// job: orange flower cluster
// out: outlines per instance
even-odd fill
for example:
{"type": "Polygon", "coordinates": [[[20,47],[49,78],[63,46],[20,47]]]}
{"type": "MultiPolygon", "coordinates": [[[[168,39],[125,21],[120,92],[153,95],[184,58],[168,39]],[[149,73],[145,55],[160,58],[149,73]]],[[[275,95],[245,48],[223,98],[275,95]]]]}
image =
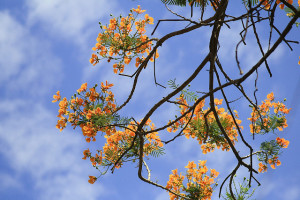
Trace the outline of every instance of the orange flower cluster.
{"type": "MultiPolygon", "coordinates": [[[[115,128],[107,129],[105,133],[104,138],[106,138],[106,142],[104,145],[102,150],[97,150],[98,153],[95,154],[95,156],[92,155],[89,149],[88,149],[83,152],[84,156],[82,159],[86,160],[86,158],[90,158],[92,165],[98,169],[99,166],[105,167],[110,166],[115,166],[118,170],[123,164],[123,162],[130,161],[134,161],[138,159],[139,153],[139,139],[136,140],[132,149],[119,161],[117,165],[114,165],[119,158],[131,145],[135,136],[135,132],[137,127],[132,121],[124,131],[117,131],[115,128]]],[[[159,137],[157,132],[153,132],[145,136],[145,142],[143,152],[144,150],[144,156],[147,156],[157,150],[162,149],[163,145],[159,137]]],[[[144,124],[152,130],[155,128],[153,122],[152,124],[150,119],[144,124]]],[[[89,180],[94,180],[93,178],[89,180]]]]}
{"type": "MultiPolygon", "coordinates": [[[[172,174],[170,175],[169,176],[169,181],[167,183],[166,188],[169,189],[174,192],[181,195],[181,196],[185,196],[185,194],[181,193],[181,191],[183,187],[183,181],[185,177],[180,172],[180,175],[178,175],[178,169],[174,169],[176,170],[172,170],[172,174]]],[[[170,200],[176,200],[181,199],[178,196],[171,193],[169,193],[170,197],[170,200]]]]}
{"type": "Polygon", "coordinates": [[[276,140],[276,141],[279,145],[281,148],[287,148],[289,144],[289,141],[284,139],[285,138],[281,138],[277,137],[276,140]]]}
{"type": "Polygon", "coordinates": [[[272,169],[275,169],[275,165],[277,166],[281,165],[280,159],[279,161],[278,159],[278,155],[280,154],[279,150],[282,148],[287,148],[289,144],[289,141],[282,138],[277,137],[276,140],[277,141],[273,140],[270,142],[263,142],[266,144],[262,146],[268,146],[268,148],[264,147],[262,148],[261,146],[261,153],[259,153],[259,160],[263,162],[261,162],[259,163],[259,167],[258,171],[261,173],[262,172],[266,172],[268,168],[267,164],[268,166],[269,164],[272,169]]]}
{"type": "MultiPolygon", "coordinates": [[[[59,108],[58,113],[59,113],[57,117],[61,118],[57,121],[56,129],[57,128],[61,131],[66,127],[67,123],[67,118],[66,118],[63,116],[67,113],[68,103],[68,102],[66,98],[62,98],[64,99],[59,102],[59,108]]],[[[60,95],[59,97],[56,99],[60,99],[60,95]]]]}
{"type": "MultiPolygon", "coordinates": [[[[98,125],[95,122],[100,119],[108,117],[116,108],[114,101],[114,94],[109,90],[114,84],[109,84],[106,80],[106,85],[103,83],[101,83],[101,91],[99,94],[96,90],[96,85],[92,88],[87,91],[87,83],[82,84],[81,86],[74,95],[69,101],[65,98],[59,102],[59,115],[57,116],[59,119],[56,126],[61,132],[66,126],[69,121],[74,128],[79,125],[82,129],[83,134],[88,142],[91,139],[95,140],[98,125]]],[[[54,97],[53,103],[61,99],[61,97],[58,90],[57,95],[52,96],[54,97]]]]}
{"type": "MultiPolygon", "coordinates": [[[[205,164],[207,160],[203,161],[200,160],[197,166],[193,161],[188,163],[186,167],[187,169],[185,176],[180,173],[178,176],[178,169],[172,170],[172,175],[169,175],[169,180],[166,187],[175,193],[182,195],[180,196],[188,197],[192,199],[210,200],[212,195],[213,190],[213,186],[215,183],[214,179],[220,174],[214,169],[210,169],[210,175],[207,175],[208,169],[205,164]],[[186,187],[182,184],[185,178],[187,179],[187,183],[186,187]]],[[[171,200],[175,200],[184,199],[172,193],[169,193],[171,200]]]]}
{"type": "Polygon", "coordinates": [[[257,133],[261,133],[263,134],[270,131],[275,129],[276,128],[281,131],[289,125],[287,125],[287,121],[284,115],[289,113],[291,109],[286,108],[286,106],[281,102],[274,102],[274,96],[273,92],[269,94],[268,94],[266,100],[262,102],[262,104],[258,106],[259,111],[257,111],[253,106],[252,110],[251,117],[247,119],[253,122],[249,125],[250,127],[250,132],[254,134],[257,133]],[[274,114],[271,114],[271,108],[273,108],[273,110],[274,114]]]}
{"type": "MultiPolygon", "coordinates": [[[[118,120],[120,117],[115,114],[116,106],[113,93],[110,90],[113,84],[109,84],[106,80],[106,83],[101,82],[101,91],[97,93],[96,89],[97,85],[87,90],[87,83],[82,84],[81,86],[69,101],[64,97],[59,103],[59,119],[56,126],[60,131],[64,129],[69,121],[74,128],[79,126],[86,141],[86,142],[95,141],[98,132],[104,133],[104,137],[106,140],[102,150],[97,150],[96,154],[93,156],[89,149],[83,151],[83,159],[85,160],[89,158],[93,166],[97,168],[100,166],[104,167],[109,166],[114,166],[115,163],[119,158],[131,145],[135,137],[138,123],[137,125],[132,121],[124,128],[121,123],[121,126],[124,130],[116,130],[118,120]]],[[[153,132],[144,136],[144,156],[150,155],[156,151],[161,151],[163,146],[157,132],[153,132]]],[[[120,168],[124,161],[133,161],[139,158],[139,137],[137,137],[132,148],[118,163],[115,167],[120,168]]],[[[144,131],[156,129],[154,125],[149,118],[145,125],[144,131]]],[[[61,99],[59,91],[53,97],[55,102],[61,99]]],[[[91,175],[89,182],[92,184],[98,179],[91,175]]]]}
{"type": "MultiPolygon", "coordinates": [[[[274,133],[277,128],[280,132],[281,131],[288,126],[287,121],[285,117],[290,111],[282,102],[275,102],[274,92],[272,92],[267,95],[266,101],[262,101],[262,104],[257,106],[258,110],[257,110],[253,106],[252,110],[251,117],[247,119],[251,121],[250,128],[250,132],[253,134],[264,134],[268,133],[272,131],[274,133]]],[[[269,164],[271,168],[275,169],[275,165],[279,166],[282,163],[278,160],[279,150],[282,148],[287,148],[289,144],[289,141],[283,138],[277,137],[276,139],[269,142],[263,142],[261,148],[262,153],[259,154],[259,158],[260,162],[258,172],[266,172],[268,167],[266,166],[269,164]]]]}
{"type": "MultiPolygon", "coordinates": [[[[268,160],[268,164],[270,164],[270,167],[273,169],[277,168],[275,166],[275,165],[278,166],[282,165],[281,164],[281,162],[282,161],[278,160],[278,156],[274,156],[273,158],[269,159],[268,160]]],[[[264,164],[261,162],[259,163],[259,167],[258,171],[259,173],[263,173],[267,171],[268,168],[266,164],[264,164]]]]}
{"type": "MultiPolygon", "coordinates": [[[[202,152],[205,154],[209,152],[213,152],[216,147],[223,150],[230,150],[230,147],[224,136],[219,128],[213,113],[214,112],[209,112],[210,108],[203,110],[205,102],[204,100],[195,107],[193,117],[190,113],[183,118],[167,129],[168,132],[176,132],[179,127],[184,127],[189,121],[188,125],[183,132],[187,138],[196,138],[201,146],[202,152]],[[208,111],[209,113],[207,115],[205,121],[205,116],[208,111]]],[[[232,117],[224,108],[218,108],[218,105],[222,105],[222,99],[215,99],[215,108],[218,114],[220,122],[223,126],[226,133],[234,145],[237,140],[237,130],[232,117]]],[[[180,104],[181,114],[187,111],[188,107],[189,107],[183,95],[182,95],[177,99],[180,104]]],[[[237,113],[235,110],[235,115],[237,124],[241,124],[241,120],[238,119],[237,113]]],[[[244,128],[241,125],[240,128],[244,128]]]]}
{"type": "MultiPolygon", "coordinates": [[[[125,152],[131,145],[136,134],[137,127],[133,120],[127,127],[124,131],[111,130],[104,135],[106,139],[106,143],[103,147],[103,154],[105,155],[106,163],[112,165],[118,160],[119,156],[125,152]]],[[[145,139],[143,151],[144,151],[144,156],[147,156],[153,152],[163,147],[163,144],[160,139],[157,132],[153,132],[146,135],[144,139],[145,139]]],[[[139,137],[134,143],[134,148],[124,158],[136,159],[138,158],[139,152],[138,145],[139,147],[139,137]]],[[[155,128],[153,122],[152,124],[150,119],[144,124],[152,130],[155,128]]],[[[118,162],[118,165],[115,167],[119,169],[125,160],[124,159],[118,162]]],[[[102,150],[101,153],[102,155],[102,150]]]]}
{"type": "Polygon", "coordinates": [[[274,168],[275,170],[275,163],[277,167],[278,166],[282,164],[281,163],[278,159],[278,156],[277,156],[273,157],[273,158],[268,160],[268,162],[273,170],[274,168]]]}
{"type": "MultiPolygon", "coordinates": [[[[107,63],[113,60],[117,61],[113,64],[114,73],[123,73],[125,65],[130,64],[135,57],[135,66],[138,67],[142,62],[146,58],[142,55],[145,53],[149,54],[152,48],[152,41],[149,41],[149,38],[145,35],[146,31],[145,27],[149,24],[153,24],[153,18],[146,13],[143,19],[137,20],[138,15],[146,11],[141,9],[139,5],[137,9],[132,9],[127,17],[122,17],[114,18],[110,19],[110,24],[106,26],[101,26],[102,32],[98,34],[96,46],[91,49],[97,52],[92,54],[90,61],[91,64],[95,65],[102,59],[107,59],[107,63]],[[135,31],[132,30],[135,25],[135,31]]],[[[159,54],[156,52],[155,56],[158,58],[159,54]]],[[[153,56],[149,61],[153,61],[153,56]]]]}

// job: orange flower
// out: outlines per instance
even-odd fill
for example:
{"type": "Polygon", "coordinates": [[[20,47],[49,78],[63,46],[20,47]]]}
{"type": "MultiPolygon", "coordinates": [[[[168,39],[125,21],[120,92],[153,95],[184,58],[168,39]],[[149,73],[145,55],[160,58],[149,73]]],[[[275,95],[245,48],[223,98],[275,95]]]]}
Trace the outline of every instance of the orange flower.
{"type": "Polygon", "coordinates": [[[100,43],[96,43],[95,47],[92,48],[93,52],[94,51],[101,49],[101,44],[100,43]]]}
{"type": "Polygon", "coordinates": [[[278,157],[273,157],[273,158],[268,160],[268,162],[273,170],[274,168],[275,170],[275,164],[278,166],[282,165],[281,164],[281,163],[278,159],[278,157]]]}
{"type": "Polygon", "coordinates": [[[81,87],[76,91],[79,93],[84,92],[82,91],[86,91],[87,87],[87,83],[82,84],[81,87]]]}
{"type": "Polygon", "coordinates": [[[56,116],[61,118],[63,114],[64,116],[67,112],[68,101],[67,100],[65,96],[63,99],[63,101],[62,99],[59,103],[59,112],[58,110],[59,114],[60,115],[56,116]]]}
{"type": "Polygon", "coordinates": [[[89,149],[83,151],[84,157],[81,159],[87,160],[85,159],[91,155],[91,154],[89,149]]]}
{"type": "Polygon", "coordinates": [[[140,6],[139,4],[137,9],[135,9],[133,8],[132,10],[137,13],[140,14],[146,11],[147,10],[141,10],[140,6]]]}
{"type": "Polygon", "coordinates": [[[266,10],[268,10],[270,7],[271,6],[267,0],[259,0],[264,2],[261,4],[264,5],[266,10]]]}
{"type": "Polygon", "coordinates": [[[90,63],[93,64],[94,67],[98,62],[99,64],[99,59],[97,55],[93,53],[92,56],[92,58],[90,58],[90,63]]]}
{"type": "Polygon", "coordinates": [[[274,99],[274,95],[272,91],[271,93],[267,95],[267,99],[271,101],[275,100],[274,99]]]}
{"type": "Polygon", "coordinates": [[[192,169],[196,168],[197,165],[192,161],[193,162],[189,161],[187,166],[185,166],[185,168],[192,169]]]}
{"type": "Polygon", "coordinates": [[[63,117],[61,117],[61,119],[57,121],[57,123],[56,128],[60,130],[61,131],[66,127],[67,123],[66,124],[67,120],[67,119],[63,117]]]}
{"type": "Polygon", "coordinates": [[[259,165],[259,167],[258,172],[261,173],[268,171],[267,170],[267,166],[260,162],[259,165]]]}
{"type": "MultiPolygon", "coordinates": [[[[213,190],[211,185],[215,183],[214,178],[216,178],[219,174],[216,170],[212,169],[210,171],[210,176],[206,175],[207,171],[208,173],[208,169],[205,165],[205,161],[203,161],[199,160],[198,168],[197,165],[193,162],[189,162],[187,166],[185,167],[188,168],[188,169],[185,175],[178,175],[178,171],[177,169],[173,170],[171,175],[169,175],[169,180],[166,187],[167,188],[176,193],[178,193],[184,196],[190,195],[191,193],[190,188],[196,188],[199,193],[197,196],[204,200],[208,200],[211,199],[212,194],[213,190]],[[188,181],[186,188],[183,184],[183,181],[185,177],[189,180],[188,181]],[[187,192],[184,194],[180,192],[182,192],[187,192]]],[[[177,199],[175,200],[182,199],[177,196],[171,193],[169,193],[170,197],[170,199],[177,199]]]]}
{"type": "Polygon", "coordinates": [[[129,64],[131,60],[130,58],[126,57],[124,59],[124,63],[127,64],[129,64]]]}
{"type": "Polygon", "coordinates": [[[95,176],[89,176],[89,180],[87,181],[91,184],[94,184],[97,179],[95,176]]]}
{"type": "Polygon", "coordinates": [[[151,17],[147,14],[145,14],[145,18],[147,23],[149,24],[153,24],[153,20],[154,21],[152,17],[151,17]]]}
{"type": "Polygon", "coordinates": [[[280,9],[284,9],[284,4],[281,4],[279,5],[280,9]]]}
{"type": "MultiPolygon", "coordinates": [[[[138,56],[136,59],[136,63],[135,66],[138,67],[142,62],[142,58],[141,60],[138,56]]],[[[300,62],[300,61],[299,60],[299,62],[300,62]]]]}
{"type": "Polygon", "coordinates": [[[104,92],[105,91],[109,89],[113,86],[113,84],[109,84],[106,80],[106,85],[103,84],[103,82],[101,82],[101,88],[104,92]]]}
{"type": "Polygon", "coordinates": [[[89,100],[92,102],[97,101],[95,100],[99,97],[99,93],[96,92],[95,88],[90,88],[90,92],[88,93],[87,93],[89,97],[89,100]]]}
{"type": "Polygon", "coordinates": [[[57,95],[53,95],[53,99],[55,99],[51,102],[56,102],[60,100],[61,99],[60,92],[61,91],[57,91],[56,94],[57,95]]]}
{"type": "Polygon", "coordinates": [[[168,127],[167,130],[168,132],[172,132],[172,127],[168,127]]]}
{"type": "Polygon", "coordinates": [[[218,173],[215,169],[210,169],[211,175],[210,176],[215,178],[219,175],[219,171],[218,173]]]}
{"type": "Polygon", "coordinates": [[[215,97],[214,102],[216,105],[221,105],[223,100],[224,99],[220,99],[220,100],[216,98],[215,97]]]}
{"type": "Polygon", "coordinates": [[[199,161],[199,166],[203,166],[201,167],[205,166],[205,165],[207,161],[208,160],[202,160],[204,161],[199,161]]]}
{"type": "Polygon", "coordinates": [[[289,144],[289,141],[284,139],[285,138],[281,138],[277,137],[276,140],[276,141],[279,145],[280,146],[283,148],[287,148],[289,144]]]}

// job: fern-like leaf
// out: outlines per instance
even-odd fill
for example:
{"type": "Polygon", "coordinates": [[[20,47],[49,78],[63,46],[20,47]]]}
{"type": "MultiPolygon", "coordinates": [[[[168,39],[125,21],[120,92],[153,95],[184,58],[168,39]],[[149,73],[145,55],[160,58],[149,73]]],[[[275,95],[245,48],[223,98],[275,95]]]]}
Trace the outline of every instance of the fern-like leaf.
{"type": "Polygon", "coordinates": [[[192,5],[196,7],[200,6],[205,8],[208,4],[208,0],[203,0],[199,1],[193,0],[161,0],[164,4],[171,5],[175,5],[185,7],[187,5],[187,1],[189,5],[194,4],[192,5]]]}

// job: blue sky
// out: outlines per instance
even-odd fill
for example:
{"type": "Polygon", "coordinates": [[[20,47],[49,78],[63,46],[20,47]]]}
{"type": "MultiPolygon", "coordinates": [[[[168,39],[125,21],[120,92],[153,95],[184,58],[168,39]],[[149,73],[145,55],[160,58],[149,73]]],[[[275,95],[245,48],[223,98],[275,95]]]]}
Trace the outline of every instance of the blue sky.
{"type": "MultiPolygon", "coordinates": [[[[61,133],[55,128],[57,111],[57,104],[51,103],[53,94],[58,90],[68,98],[86,81],[90,85],[107,80],[115,84],[113,91],[116,95],[117,102],[121,103],[127,96],[132,83],[130,79],[114,75],[111,64],[102,61],[94,67],[88,62],[99,31],[98,22],[108,23],[110,13],[117,16],[121,13],[125,16],[131,8],[135,8],[139,5],[155,18],[155,23],[159,19],[174,18],[159,1],[89,0],[85,1],[73,0],[60,1],[56,0],[2,0],[0,4],[0,144],[0,200],[63,200],[67,199],[80,200],[119,200],[130,199],[161,200],[168,199],[168,193],[140,181],[137,177],[137,167],[133,164],[129,164],[112,174],[108,174],[92,185],[87,182],[89,174],[97,176],[97,171],[93,169],[89,162],[82,160],[82,151],[89,147],[78,129],[67,128],[61,133]]],[[[298,63],[300,52],[300,46],[292,44],[294,51],[290,51],[283,43],[268,60],[274,76],[270,79],[264,66],[259,69],[258,94],[259,101],[263,100],[267,94],[273,91],[278,101],[287,98],[286,106],[293,108],[287,118],[289,126],[280,136],[290,140],[290,146],[281,157],[282,165],[276,169],[257,176],[263,186],[257,189],[255,195],[256,199],[280,199],[295,200],[300,199],[299,144],[300,137],[297,125],[300,119],[299,99],[300,95],[300,67],[298,63]]],[[[167,85],[167,81],[176,78],[179,84],[194,70],[208,50],[207,46],[210,28],[206,28],[170,40],[159,49],[160,57],[157,61],[157,79],[160,84],[167,85]]],[[[171,170],[177,168],[182,171],[188,160],[201,160],[208,159],[207,166],[220,172],[220,183],[235,165],[235,161],[231,152],[216,152],[203,156],[196,141],[181,139],[167,146],[166,156],[148,161],[154,181],[159,180],[161,184],[165,185],[171,170]]],[[[150,64],[139,79],[139,85],[131,102],[121,114],[141,119],[152,105],[172,90],[156,87],[153,80],[153,70],[150,64]]],[[[239,38],[238,34],[242,27],[238,24],[232,24],[230,29],[224,26],[220,39],[221,47],[220,58],[227,69],[234,77],[238,77],[237,68],[233,58],[235,45],[239,38]]],[[[240,56],[243,69],[247,71],[260,55],[252,34],[250,32],[246,47],[241,47],[240,56]]],[[[177,108],[172,105],[166,105],[157,111],[151,118],[158,127],[176,115],[177,108]]],[[[245,128],[244,133],[252,145],[257,146],[257,141],[251,141],[248,125],[246,119],[251,111],[243,98],[234,106],[239,112],[245,128]]],[[[179,22],[165,22],[160,25],[154,36],[159,38],[173,30],[181,29],[187,24],[179,22]]],[[[192,84],[192,89],[199,91],[207,91],[207,73],[203,72],[192,84]]],[[[287,37],[291,40],[300,40],[299,28],[292,31],[287,37]]],[[[281,24],[288,22],[283,12],[279,13],[277,26],[282,29],[281,24]]],[[[237,5],[230,1],[231,14],[238,14],[242,5],[237,5]]],[[[244,83],[247,91],[252,93],[254,76],[244,83]]],[[[190,12],[186,9],[172,8],[177,12],[188,16],[190,12]]],[[[262,33],[268,33],[264,25],[258,25],[258,30],[262,33]]],[[[233,90],[226,90],[233,98],[239,95],[233,90]]],[[[162,132],[162,138],[171,138],[170,133],[162,132]]],[[[262,36],[262,42],[266,47],[268,36],[262,36]]],[[[248,172],[241,170],[239,174],[242,178],[248,172]]],[[[127,72],[134,70],[135,66],[129,66],[127,72]]],[[[274,138],[274,134],[259,140],[274,138]]],[[[101,148],[101,143],[92,145],[101,148]]],[[[242,151],[243,146],[237,146],[238,150],[242,151]]],[[[147,32],[153,31],[151,26],[147,32]]]]}

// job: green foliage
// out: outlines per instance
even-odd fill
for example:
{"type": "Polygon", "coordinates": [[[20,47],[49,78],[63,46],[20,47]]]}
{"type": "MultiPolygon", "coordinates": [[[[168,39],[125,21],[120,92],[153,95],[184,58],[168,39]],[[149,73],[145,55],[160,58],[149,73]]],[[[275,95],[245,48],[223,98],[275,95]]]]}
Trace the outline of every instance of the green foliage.
{"type": "MultiPolygon", "coordinates": [[[[82,114],[77,123],[77,125],[84,124],[90,121],[91,122],[95,125],[101,128],[110,125],[117,124],[125,126],[129,125],[131,119],[127,117],[122,117],[117,113],[112,113],[114,114],[93,115],[92,114],[91,119],[88,120],[84,114],[82,114]]],[[[106,95],[102,92],[99,93],[104,97],[98,99],[94,102],[90,102],[85,105],[84,109],[89,110],[93,110],[99,108],[102,110],[104,109],[107,103],[105,100],[106,95]]],[[[78,112],[83,113],[81,109],[79,108],[73,108],[73,110],[78,112]]],[[[84,98],[83,94],[78,93],[73,95],[75,96],[73,97],[80,96],[84,98]]],[[[95,84],[94,89],[99,85],[95,84]]]]}
{"type": "Polygon", "coordinates": [[[277,128],[278,127],[279,127],[283,126],[285,121],[285,117],[284,116],[276,115],[273,114],[269,116],[269,120],[265,126],[259,119],[256,123],[256,125],[260,126],[261,127],[261,131],[258,133],[263,135],[272,131],[274,133],[277,128]]]}
{"type": "MultiPolygon", "coordinates": [[[[252,193],[250,190],[249,184],[249,180],[244,177],[244,179],[242,183],[238,183],[239,191],[236,184],[233,178],[233,184],[234,188],[233,192],[235,193],[234,196],[236,200],[246,200],[250,198],[254,193],[256,189],[256,188],[252,190],[252,193]]],[[[226,191],[226,196],[221,196],[226,200],[234,200],[234,198],[233,198],[227,188],[226,191]]]]}
{"type": "Polygon", "coordinates": [[[194,200],[201,199],[204,197],[202,190],[203,190],[199,184],[195,183],[192,185],[187,189],[185,186],[183,190],[186,191],[187,195],[187,197],[194,200]]]}
{"type": "Polygon", "coordinates": [[[258,0],[242,0],[244,5],[247,7],[249,7],[249,1],[253,7],[254,5],[258,4],[258,0]]]}
{"type": "MultiPolygon", "coordinates": [[[[199,118],[191,121],[190,124],[191,130],[196,133],[195,136],[200,140],[198,141],[202,141],[206,139],[206,142],[213,145],[211,148],[214,149],[215,146],[213,144],[217,145],[218,146],[224,146],[222,145],[226,144],[226,140],[221,131],[215,119],[213,122],[208,122],[207,127],[205,123],[204,116],[203,118],[199,118]]],[[[232,126],[232,125],[227,119],[223,118],[219,118],[220,121],[225,130],[227,129],[225,128],[232,126]]]]}
{"type": "MultiPolygon", "coordinates": [[[[191,91],[189,91],[189,89],[190,85],[189,84],[186,88],[181,91],[181,93],[184,97],[185,100],[189,102],[193,102],[197,99],[198,99],[197,93],[196,95],[195,92],[191,91]]],[[[177,85],[175,81],[177,80],[175,79],[173,80],[169,80],[168,83],[169,87],[175,90],[178,89],[179,85],[177,85]]]]}
{"type": "MultiPolygon", "coordinates": [[[[292,17],[295,15],[294,11],[287,7],[284,8],[284,9],[287,14],[287,16],[291,18],[292,17]]],[[[295,3],[292,5],[296,8],[299,8],[296,10],[300,11],[300,7],[295,3]]],[[[296,27],[299,27],[300,23],[299,22],[295,22],[296,27]]]]}
{"type": "MultiPolygon", "coordinates": [[[[164,148],[156,146],[148,145],[150,146],[145,147],[144,150],[145,153],[156,158],[160,156],[165,154],[164,149],[164,148]]],[[[136,158],[137,159],[138,159],[139,153],[140,143],[140,139],[141,138],[137,137],[133,146],[130,150],[124,157],[127,158],[134,158],[134,162],[136,158]]],[[[126,148],[123,149],[127,149],[132,144],[125,141],[122,145],[126,148]]],[[[145,136],[144,138],[146,140],[147,140],[145,136]]]]}
{"type": "Polygon", "coordinates": [[[165,154],[164,149],[165,148],[159,147],[155,148],[152,147],[154,146],[149,146],[153,148],[151,151],[150,150],[150,154],[151,156],[156,158],[160,156],[165,154]]]}
{"type": "Polygon", "coordinates": [[[186,6],[186,0],[161,0],[164,4],[171,5],[186,6]]]}
{"type": "Polygon", "coordinates": [[[162,2],[163,3],[169,5],[175,5],[185,7],[187,5],[187,1],[189,5],[192,5],[193,3],[193,6],[197,7],[201,6],[200,7],[204,8],[208,5],[209,1],[207,0],[203,0],[199,2],[198,2],[194,0],[161,0],[162,2]]]}
{"type": "Polygon", "coordinates": [[[278,143],[274,140],[270,140],[272,141],[268,141],[261,143],[260,152],[256,155],[258,155],[258,160],[263,162],[266,163],[268,162],[270,156],[274,158],[280,154],[280,152],[279,152],[281,148],[278,143]]]}

